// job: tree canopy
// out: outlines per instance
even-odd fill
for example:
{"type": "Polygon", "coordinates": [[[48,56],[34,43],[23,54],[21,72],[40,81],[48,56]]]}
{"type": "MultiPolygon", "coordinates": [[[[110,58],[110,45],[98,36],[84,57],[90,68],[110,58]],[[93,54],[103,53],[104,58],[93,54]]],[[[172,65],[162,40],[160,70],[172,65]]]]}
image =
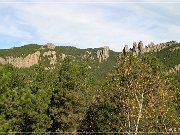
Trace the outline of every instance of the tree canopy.
{"type": "Polygon", "coordinates": [[[76,133],[79,132],[83,133],[88,132],[103,132],[103,134],[108,134],[108,132],[121,132],[129,134],[141,132],[168,132],[172,128],[178,128],[180,125],[180,114],[179,109],[180,105],[179,98],[180,93],[179,82],[174,80],[173,76],[170,76],[163,64],[156,58],[148,55],[134,56],[130,54],[127,54],[118,59],[113,71],[110,73],[105,82],[97,82],[93,77],[90,69],[86,62],[76,64],[71,58],[66,57],[56,70],[52,71],[47,71],[43,65],[38,64],[30,74],[26,74],[20,70],[10,65],[0,65],[0,132],[72,132],[76,133]]]}

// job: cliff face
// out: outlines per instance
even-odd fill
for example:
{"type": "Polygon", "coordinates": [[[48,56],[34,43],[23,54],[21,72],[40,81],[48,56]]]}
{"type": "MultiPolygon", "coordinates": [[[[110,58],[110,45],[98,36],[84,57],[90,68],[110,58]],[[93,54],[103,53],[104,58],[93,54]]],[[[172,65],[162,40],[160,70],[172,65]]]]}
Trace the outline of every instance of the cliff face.
{"type": "Polygon", "coordinates": [[[102,50],[98,50],[97,53],[97,58],[98,58],[100,63],[107,60],[109,57],[109,50],[110,50],[108,46],[105,46],[102,50]]]}
{"type": "MultiPolygon", "coordinates": [[[[0,54],[0,63],[3,64],[7,64],[7,63],[11,64],[16,67],[21,68],[28,68],[39,63],[42,59],[48,59],[50,61],[49,64],[51,66],[55,66],[53,65],[57,64],[57,60],[58,58],[63,60],[65,58],[65,54],[61,53],[63,54],[59,56],[56,55],[56,51],[55,50],[56,46],[55,45],[51,43],[47,43],[47,44],[40,47],[38,48],[40,49],[34,49],[34,53],[28,54],[28,56],[26,51],[29,51],[29,48],[24,50],[24,53],[26,53],[26,55],[25,57],[22,51],[20,54],[21,55],[17,57],[16,54],[14,57],[13,55],[9,56],[8,55],[3,57],[0,54]]],[[[11,49],[14,53],[13,49],[15,48],[11,48],[11,49]]],[[[30,49],[32,51],[33,49],[34,48],[30,49]]]]}
{"type": "Polygon", "coordinates": [[[5,64],[6,64],[6,60],[4,58],[0,57],[0,63],[5,64]]]}
{"type": "MultiPolygon", "coordinates": [[[[9,63],[10,64],[11,64],[16,67],[21,68],[28,68],[34,65],[38,64],[41,59],[40,55],[41,55],[40,51],[38,51],[32,54],[30,54],[23,58],[24,57],[16,57],[8,56],[5,58],[0,57],[0,63],[5,64],[9,63]]],[[[47,51],[49,52],[44,52],[43,57],[47,57],[50,62],[50,65],[55,65],[57,63],[57,59],[56,52],[54,51],[47,51]]],[[[64,54],[62,59],[64,59],[65,55],[64,57],[64,54]]]]}
{"type": "Polygon", "coordinates": [[[47,70],[50,69],[54,69],[55,65],[64,60],[65,57],[70,56],[71,58],[80,60],[80,61],[89,59],[89,61],[94,62],[96,61],[96,56],[98,59],[99,63],[106,62],[109,57],[109,52],[110,50],[108,46],[106,46],[99,50],[95,53],[93,49],[88,50],[78,49],[74,47],[57,47],[53,44],[52,43],[48,43],[45,45],[39,46],[39,48],[30,49],[30,47],[20,47],[20,49],[23,48],[24,48],[22,52],[22,49],[21,52],[17,53],[19,49],[17,48],[13,49],[4,50],[4,52],[2,53],[0,53],[0,63],[3,64],[7,64],[7,63],[11,64],[16,67],[21,68],[28,68],[41,62],[42,64],[43,62],[47,70]],[[15,51],[16,53],[16,54],[14,53],[15,51]],[[18,57],[17,55],[18,53],[18,57]]]}
{"type": "Polygon", "coordinates": [[[44,52],[43,57],[46,57],[47,56],[50,61],[50,65],[55,65],[57,63],[57,59],[56,52],[55,51],[51,51],[49,50],[48,52],[44,52]]]}
{"type": "Polygon", "coordinates": [[[8,63],[11,64],[16,67],[21,68],[27,68],[39,63],[40,57],[40,52],[38,51],[32,54],[27,55],[25,58],[21,57],[14,57],[8,56],[5,58],[0,57],[0,63],[4,64],[8,63]]]}
{"type": "Polygon", "coordinates": [[[123,53],[125,53],[130,52],[134,54],[132,55],[138,55],[148,52],[156,52],[161,50],[174,44],[178,44],[177,43],[176,41],[172,41],[164,43],[156,44],[156,45],[152,42],[148,44],[149,45],[144,47],[144,45],[142,41],[141,40],[138,44],[138,46],[136,42],[133,43],[133,48],[130,48],[129,50],[128,45],[125,45],[124,50],[123,48],[123,53]]]}
{"type": "MultiPolygon", "coordinates": [[[[28,68],[41,62],[46,68],[47,69],[54,69],[58,63],[61,63],[64,59],[66,56],[71,57],[74,61],[78,63],[79,62],[86,61],[90,67],[94,68],[95,70],[99,72],[101,65],[104,69],[103,65],[109,67],[106,69],[111,69],[110,65],[113,65],[116,61],[120,53],[118,52],[110,51],[109,47],[105,46],[101,48],[97,48],[93,49],[92,48],[84,49],[79,49],[75,47],[56,46],[51,43],[49,43],[45,45],[27,45],[20,47],[15,47],[11,49],[0,49],[0,63],[3,64],[9,63],[19,68],[28,68]]],[[[142,41],[141,41],[137,43],[135,42],[133,43],[133,47],[129,49],[127,44],[124,48],[122,53],[126,53],[128,52],[138,56],[139,55],[148,52],[154,52],[151,54],[155,55],[156,51],[158,53],[157,57],[162,56],[162,61],[164,61],[164,57],[166,58],[168,62],[164,62],[166,63],[170,63],[171,59],[170,61],[168,57],[174,55],[172,59],[177,58],[179,57],[175,55],[178,54],[180,48],[179,44],[176,45],[177,42],[173,41],[159,44],[155,45],[155,44],[151,42],[151,43],[144,47],[144,45],[142,41]],[[163,50],[167,50],[167,52],[162,52],[160,51],[165,51],[163,50]],[[168,47],[170,48],[165,48],[168,47]]],[[[174,68],[173,70],[177,71],[177,68],[179,68],[179,66],[175,67],[175,65],[177,65],[180,63],[176,62],[170,65],[174,65],[169,68],[174,68]]],[[[171,60],[174,61],[176,60],[171,60]]]]}
{"type": "Polygon", "coordinates": [[[51,43],[48,43],[44,46],[47,46],[48,49],[50,49],[54,50],[56,46],[55,45],[51,43]]]}

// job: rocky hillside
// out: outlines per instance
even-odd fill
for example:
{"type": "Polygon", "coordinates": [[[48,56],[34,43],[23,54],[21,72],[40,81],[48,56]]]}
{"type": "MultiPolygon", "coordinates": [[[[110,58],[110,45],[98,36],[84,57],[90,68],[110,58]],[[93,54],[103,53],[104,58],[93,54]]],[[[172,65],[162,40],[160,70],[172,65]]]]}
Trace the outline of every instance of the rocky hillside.
{"type": "Polygon", "coordinates": [[[101,48],[97,48],[91,49],[93,48],[83,49],[79,49],[75,47],[67,46],[55,46],[55,45],[51,43],[47,43],[46,45],[41,45],[31,44],[20,47],[16,47],[9,49],[1,49],[0,52],[0,63],[3,64],[9,63],[18,68],[25,68],[23,69],[29,68],[33,68],[35,65],[40,63],[44,65],[46,70],[52,70],[56,68],[64,59],[66,56],[71,57],[72,60],[77,63],[83,61],[88,64],[90,69],[94,72],[96,77],[98,78],[104,76],[105,78],[106,74],[104,73],[107,73],[111,71],[113,67],[112,65],[114,65],[118,56],[119,56],[119,52],[115,52],[109,49],[109,47],[107,46],[101,48]]]}
{"type": "Polygon", "coordinates": [[[180,82],[180,43],[175,43],[177,44],[173,44],[157,52],[153,52],[152,55],[156,56],[161,61],[164,63],[164,66],[165,64],[170,73],[174,73],[176,76],[177,80],[179,80],[180,82]]]}
{"type": "MultiPolygon", "coordinates": [[[[3,64],[10,63],[16,67],[24,70],[28,68],[33,68],[35,65],[40,63],[45,66],[45,70],[53,70],[63,61],[65,57],[71,57],[75,63],[83,62],[83,61],[87,63],[89,67],[92,71],[97,79],[105,78],[113,68],[116,62],[116,61],[120,54],[120,52],[115,52],[110,50],[108,46],[105,46],[101,48],[94,48],[80,49],[75,47],[69,46],[56,46],[50,42],[45,45],[41,45],[33,44],[25,45],[21,47],[16,47],[9,49],[0,49],[0,63],[3,64]]],[[[155,45],[152,41],[151,43],[145,46],[141,40],[139,43],[133,42],[133,48],[129,48],[126,44],[123,50],[123,54],[129,52],[137,56],[141,54],[148,53],[160,59],[166,66],[171,73],[176,73],[179,77],[180,65],[180,44],[175,41],[172,41],[155,45]]]]}
{"type": "Polygon", "coordinates": [[[164,43],[156,44],[156,45],[153,43],[152,42],[146,46],[145,47],[141,40],[138,44],[135,41],[133,44],[133,48],[128,48],[128,44],[127,46],[126,44],[123,50],[123,54],[127,53],[131,53],[135,56],[137,56],[146,53],[146,54],[150,54],[158,58],[166,67],[169,71],[170,73],[174,73],[179,81],[180,81],[180,43],[176,42],[177,41],[172,41],[164,43]]]}
{"type": "Polygon", "coordinates": [[[137,44],[135,41],[133,44],[133,48],[128,48],[128,44],[127,46],[126,44],[123,50],[123,53],[131,52],[133,55],[137,55],[145,53],[158,52],[165,48],[170,47],[170,49],[172,45],[177,44],[179,44],[175,41],[172,41],[164,43],[156,44],[155,44],[152,42],[147,45],[144,45],[142,41],[141,41],[137,44]]]}

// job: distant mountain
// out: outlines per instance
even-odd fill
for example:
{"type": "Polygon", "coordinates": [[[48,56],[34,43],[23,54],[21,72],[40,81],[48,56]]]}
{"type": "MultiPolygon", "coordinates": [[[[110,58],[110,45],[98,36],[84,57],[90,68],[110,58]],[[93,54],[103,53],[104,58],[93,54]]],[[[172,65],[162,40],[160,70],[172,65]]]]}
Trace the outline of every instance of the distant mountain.
{"type": "Polygon", "coordinates": [[[23,47],[16,47],[9,49],[0,49],[0,63],[4,64],[9,63],[15,66],[24,70],[28,68],[32,68],[37,64],[42,63],[40,64],[44,65],[46,70],[52,70],[56,68],[64,59],[66,57],[70,57],[76,63],[85,62],[87,63],[94,74],[96,78],[101,79],[105,77],[113,68],[113,64],[114,66],[118,57],[120,53],[119,52],[115,52],[109,49],[109,47],[107,46],[100,48],[95,48],[79,49],[75,47],[69,46],[56,46],[50,43],[49,43],[45,45],[42,45],[32,44],[21,46],[23,47]]]}
{"type": "Polygon", "coordinates": [[[152,53],[152,55],[156,56],[159,60],[160,59],[161,62],[164,63],[164,64],[167,68],[169,71],[170,72],[175,74],[177,79],[180,81],[180,43],[176,43],[176,44],[171,45],[157,52],[152,53]]]}
{"type": "MultiPolygon", "coordinates": [[[[118,57],[120,56],[121,52],[117,52],[110,50],[108,46],[100,48],[94,48],[80,49],[75,47],[69,46],[56,46],[50,42],[45,45],[41,45],[33,44],[25,45],[20,47],[16,47],[9,49],[0,49],[0,63],[3,64],[9,63],[25,71],[28,69],[33,69],[35,65],[40,63],[45,66],[45,70],[53,70],[63,61],[65,57],[70,57],[75,63],[86,62],[94,74],[95,78],[99,80],[103,80],[107,75],[109,75],[115,64],[118,57]]],[[[135,55],[139,55],[139,53],[147,53],[157,57],[167,68],[171,72],[177,75],[178,80],[180,80],[180,74],[179,76],[180,66],[180,43],[173,41],[156,45],[152,43],[145,47],[143,47],[143,43],[141,41],[137,44],[133,42],[133,48],[129,50],[126,45],[123,51],[131,52],[135,55]]]]}
{"type": "Polygon", "coordinates": [[[169,72],[175,74],[175,75],[180,82],[180,43],[176,42],[177,41],[172,41],[164,43],[161,43],[156,45],[152,42],[147,46],[144,47],[144,46],[141,40],[138,44],[135,41],[133,44],[133,48],[130,48],[130,50],[126,44],[123,50],[123,53],[131,53],[136,56],[143,54],[149,54],[156,57],[164,64],[168,71],[169,72]]]}

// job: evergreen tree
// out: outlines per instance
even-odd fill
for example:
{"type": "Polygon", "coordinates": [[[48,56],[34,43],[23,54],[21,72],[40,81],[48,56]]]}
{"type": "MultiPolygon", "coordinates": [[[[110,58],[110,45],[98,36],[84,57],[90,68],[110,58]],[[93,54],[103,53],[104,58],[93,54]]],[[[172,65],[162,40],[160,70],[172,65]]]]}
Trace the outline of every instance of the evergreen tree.
{"type": "Polygon", "coordinates": [[[3,65],[5,66],[0,66],[0,120],[1,118],[0,127],[1,131],[6,132],[13,131],[18,132],[22,131],[23,125],[24,124],[23,120],[24,114],[23,110],[24,100],[25,97],[28,96],[30,91],[26,90],[25,87],[24,75],[20,74],[17,69],[14,68],[10,65],[3,65]]]}
{"type": "Polygon", "coordinates": [[[51,82],[53,78],[50,73],[51,72],[45,71],[45,68],[41,65],[37,65],[35,68],[34,75],[33,73],[30,81],[29,79],[29,84],[28,86],[30,89],[32,93],[33,97],[32,102],[31,111],[29,111],[27,110],[28,115],[31,119],[32,122],[30,126],[31,126],[32,131],[39,132],[46,132],[48,128],[51,128],[51,119],[49,115],[50,100],[52,95],[52,82],[51,82]]]}
{"type": "Polygon", "coordinates": [[[53,122],[52,125],[52,131],[58,131],[63,132],[68,131],[72,132],[76,131],[85,115],[87,104],[87,98],[89,90],[88,85],[87,71],[88,69],[86,64],[83,64],[79,67],[74,64],[73,63],[70,58],[67,57],[59,67],[58,70],[55,82],[54,83],[53,95],[51,99],[51,114],[53,122]]]}
{"type": "Polygon", "coordinates": [[[50,101],[51,93],[50,86],[51,88],[51,86],[47,79],[48,77],[44,70],[44,67],[40,66],[40,65],[36,67],[35,72],[31,80],[29,80],[25,79],[24,75],[20,73],[16,69],[9,65],[4,65],[6,66],[0,67],[0,72],[1,76],[0,81],[1,85],[0,86],[1,97],[0,98],[0,117],[1,121],[0,126],[1,131],[8,132],[44,132],[49,128],[51,127],[51,120],[49,116],[48,115],[48,109],[50,101]]]}

